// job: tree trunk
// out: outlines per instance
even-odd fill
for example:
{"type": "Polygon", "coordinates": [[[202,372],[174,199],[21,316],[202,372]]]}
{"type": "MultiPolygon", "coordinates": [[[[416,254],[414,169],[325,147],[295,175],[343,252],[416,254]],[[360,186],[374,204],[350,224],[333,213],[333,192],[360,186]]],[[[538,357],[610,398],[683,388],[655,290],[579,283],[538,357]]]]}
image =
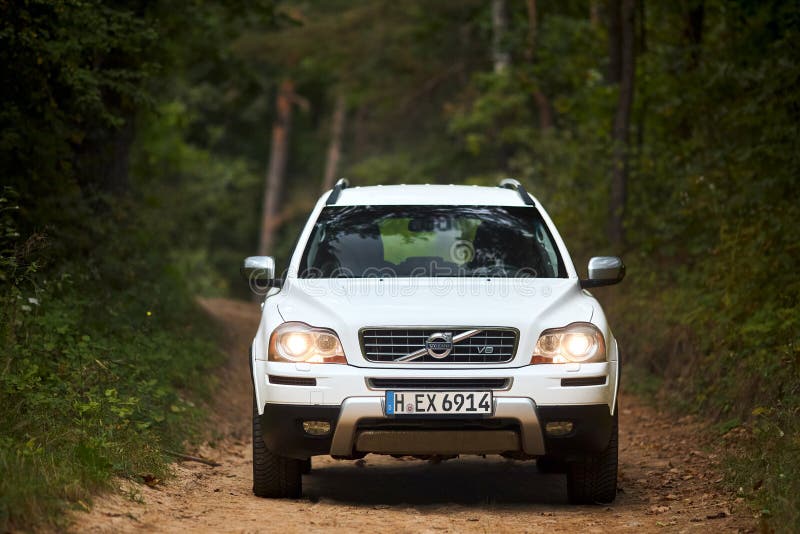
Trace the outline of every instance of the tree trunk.
{"type": "MultiPolygon", "coordinates": [[[[646,13],[644,0],[637,0],[636,9],[636,17],[638,20],[638,34],[636,40],[636,56],[642,56],[648,52],[648,48],[646,26],[646,13]]],[[[647,93],[643,93],[639,101],[638,108],[638,116],[636,120],[636,149],[637,153],[641,158],[645,135],[645,119],[648,115],[648,98],[647,93]]]]}
{"type": "Polygon", "coordinates": [[[526,2],[528,18],[528,45],[526,53],[527,59],[532,62],[535,58],[538,31],[538,12],[536,0],[527,0],[526,2]]]}
{"type": "MultiPolygon", "coordinates": [[[[683,19],[682,42],[685,55],[685,65],[681,66],[679,72],[681,76],[691,75],[695,72],[699,65],[702,51],[703,33],[705,14],[704,0],[691,0],[682,3],[683,11],[682,15],[683,19]]],[[[696,123],[695,117],[689,114],[681,114],[678,119],[676,130],[681,137],[687,139],[691,137],[696,123]]]]}
{"type": "Polygon", "coordinates": [[[281,82],[276,99],[276,116],[273,124],[269,166],[267,174],[263,201],[261,230],[258,251],[258,255],[267,255],[273,247],[275,230],[278,224],[278,206],[282,191],[288,155],[288,143],[291,125],[292,103],[294,96],[294,84],[291,80],[287,79],[281,82]]]}
{"type": "Polygon", "coordinates": [[[623,45],[622,41],[623,37],[622,23],[621,19],[622,5],[623,0],[608,0],[608,28],[609,60],[609,65],[607,75],[607,82],[611,84],[620,83],[622,74],[622,51],[623,45]]]}
{"type": "MultiPolygon", "coordinates": [[[[538,30],[538,13],[536,0],[527,0],[528,22],[528,41],[526,51],[526,57],[531,66],[535,61],[538,30]]],[[[544,131],[550,129],[553,124],[553,119],[551,107],[549,101],[539,87],[536,78],[534,82],[533,96],[537,106],[540,129],[544,131]]]]}
{"type": "Polygon", "coordinates": [[[688,44],[689,48],[689,65],[691,69],[696,68],[699,62],[700,52],[703,36],[703,29],[705,17],[704,0],[696,0],[691,3],[684,15],[685,19],[683,32],[685,40],[688,44]]]}
{"type": "Polygon", "coordinates": [[[369,133],[368,128],[369,112],[369,108],[368,104],[362,102],[356,107],[352,123],[352,145],[349,149],[351,156],[354,161],[358,161],[363,158],[367,150],[369,133]]]}
{"type": "Polygon", "coordinates": [[[508,23],[505,0],[492,0],[492,24],[493,34],[492,51],[494,67],[496,74],[507,70],[510,64],[510,56],[508,52],[505,48],[505,41],[508,23]]]}
{"type": "Polygon", "coordinates": [[[551,107],[549,101],[545,95],[538,88],[534,90],[533,95],[537,105],[539,118],[539,126],[542,131],[546,131],[552,128],[553,124],[553,119],[551,107]]]}
{"type": "Polygon", "coordinates": [[[599,27],[601,18],[600,14],[601,10],[600,9],[599,0],[590,0],[590,7],[589,11],[590,23],[594,29],[595,28],[599,27]]]}
{"type": "Polygon", "coordinates": [[[617,106],[612,132],[613,148],[612,178],[610,199],[609,236],[612,243],[617,249],[621,248],[625,243],[624,222],[625,209],[627,198],[628,164],[629,154],[629,135],[631,112],[634,95],[635,65],[635,33],[634,29],[635,7],[635,0],[621,0],[621,76],[617,106]]]}
{"type": "Polygon", "coordinates": [[[332,188],[335,182],[341,155],[342,140],[346,115],[346,101],[343,94],[339,93],[336,98],[335,105],[332,117],[331,130],[331,135],[327,154],[325,171],[323,181],[323,192],[332,188]]]}
{"type": "Polygon", "coordinates": [[[644,0],[637,0],[636,10],[639,24],[638,29],[637,46],[636,50],[639,55],[647,53],[648,49],[647,37],[645,4],[644,0]]]}

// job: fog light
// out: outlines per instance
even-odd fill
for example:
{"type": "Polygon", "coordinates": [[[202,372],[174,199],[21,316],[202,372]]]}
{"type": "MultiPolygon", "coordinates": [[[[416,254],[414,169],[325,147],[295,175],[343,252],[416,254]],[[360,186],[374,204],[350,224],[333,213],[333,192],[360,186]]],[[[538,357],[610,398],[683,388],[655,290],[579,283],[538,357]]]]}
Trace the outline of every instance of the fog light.
{"type": "Polygon", "coordinates": [[[573,428],[573,423],[569,421],[557,421],[553,422],[548,422],[545,427],[546,433],[551,436],[564,436],[572,432],[573,428]]]}
{"type": "Polygon", "coordinates": [[[331,424],[326,421],[304,421],[302,424],[304,432],[310,435],[319,436],[324,435],[329,433],[331,429],[331,424]]]}

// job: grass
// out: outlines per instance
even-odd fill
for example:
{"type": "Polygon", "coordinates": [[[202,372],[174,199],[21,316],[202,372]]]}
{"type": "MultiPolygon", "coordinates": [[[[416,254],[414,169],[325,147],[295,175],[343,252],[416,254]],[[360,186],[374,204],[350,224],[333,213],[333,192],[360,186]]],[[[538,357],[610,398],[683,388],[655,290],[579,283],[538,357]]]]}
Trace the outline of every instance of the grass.
{"type": "Polygon", "coordinates": [[[731,431],[735,437],[729,439],[726,462],[730,487],[752,504],[755,513],[760,516],[763,530],[794,532],[800,531],[800,423],[797,418],[800,413],[800,398],[787,398],[781,405],[770,408],[758,408],[754,410],[752,419],[740,427],[731,431]]]}
{"type": "MultiPolygon", "coordinates": [[[[709,422],[707,438],[720,453],[727,472],[724,481],[731,493],[744,498],[767,530],[800,532],[800,384],[799,316],[796,284],[783,278],[786,271],[772,268],[766,277],[762,270],[767,263],[740,260],[733,266],[712,258],[706,263],[688,271],[662,272],[658,264],[639,259],[639,272],[650,274],[620,286],[607,308],[624,352],[626,391],[632,391],[678,414],[693,413],[709,422]]],[[[736,250],[744,250],[748,247],[741,243],[736,250]]]]}
{"type": "Polygon", "coordinates": [[[166,282],[153,285],[136,284],[124,290],[110,291],[108,287],[65,283],[37,291],[33,302],[23,295],[6,298],[1,314],[4,324],[0,370],[0,531],[65,527],[64,511],[70,507],[89,508],[93,493],[109,487],[115,475],[136,479],[148,474],[160,479],[167,478],[169,458],[164,449],[180,450],[196,436],[204,414],[199,406],[214,386],[210,371],[222,359],[210,320],[196,308],[187,293],[166,282]]]}

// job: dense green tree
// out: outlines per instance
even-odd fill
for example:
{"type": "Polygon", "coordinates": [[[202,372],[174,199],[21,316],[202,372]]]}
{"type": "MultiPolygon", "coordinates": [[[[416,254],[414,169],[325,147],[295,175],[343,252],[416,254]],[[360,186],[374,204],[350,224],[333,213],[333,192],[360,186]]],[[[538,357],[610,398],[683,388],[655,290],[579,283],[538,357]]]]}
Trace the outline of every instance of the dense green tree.
{"type": "MultiPolygon", "coordinates": [[[[191,262],[207,253],[215,225],[206,223],[202,210],[216,214],[227,183],[246,183],[250,170],[244,155],[229,156],[217,145],[213,159],[209,150],[218,139],[220,121],[205,104],[254,83],[255,75],[234,86],[227,76],[247,69],[227,56],[234,34],[256,25],[267,28],[272,24],[270,3],[222,6],[197,1],[188,13],[177,13],[166,2],[61,1],[0,2],[0,72],[2,76],[0,120],[0,435],[0,530],[28,530],[37,526],[64,527],[61,512],[68,502],[88,502],[92,491],[109,486],[112,476],[165,475],[165,448],[182,448],[200,414],[194,403],[209,386],[208,371],[218,360],[211,331],[194,304],[194,290],[218,291],[220,277],[203,261],[191,262]]],[[[216,216],[211,221],[236,218],[231,208],[228,215],[216,216]]]]}
{"type": "MultiPolygon", "coordinates": [[[[124,362],[153,347],[144,340],[150,334],[175,347],[194,295],[245,291],[234,285],[240,259],[257,249],[277,97],[283,80],[292,80],[294,104],[281,193],[269,188],[279,208],[271,250],[284,266],[300,227],[325,181],[347,175],[356,184],[439,182],[495,184],[499,177],[516,176],[544,202],[562,230],[580,267],[594,253],[623,253],[630,274],[609,305],[630,368],[625,387],[639,388],[655,379],[664,402],[717,419],[722,429],[744,424],[750,439],[734,461],[733,483],[787,524],[797,524],[798,466],[800,387],[800,283],[797,276],[800,94],[800,10],[795,2],[735,0],[638,1],[314,0],[195,2],[180,12],[168,1],[0,1],[0,177],[0,273],[3,362],[2,403],[43,413],[49,388],[72,395],[74,406],[102,406],[100,424],[131,408],[128,424],[148,423],[168,435],[159,418],[175,390],[170,380],[142,386],[163,353],[138,367],[137,384],[86,367],[85,361],[105,350],[93,339],[127,339],[124,362]],[[159,327],[143,319],[147,310],[166,318],[159,327]],[[141,407],[123,406],[139,387],[141,407]]],[[[61,450],[29,426],[4,422],[0,445],[5,458],[28,458],[27,447],[70,458],[116,459],[85,436],[98,429],[86,423],[61,450]]],[[[102,474],[135,472],[131,465],[99,468],[102,474]]]]}

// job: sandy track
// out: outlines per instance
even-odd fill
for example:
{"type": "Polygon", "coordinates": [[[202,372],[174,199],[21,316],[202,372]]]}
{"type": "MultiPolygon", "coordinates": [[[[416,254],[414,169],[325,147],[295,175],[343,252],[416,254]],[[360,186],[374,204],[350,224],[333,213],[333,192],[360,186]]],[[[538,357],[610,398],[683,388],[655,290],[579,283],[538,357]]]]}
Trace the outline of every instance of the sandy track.
{"type": "Polygon", "coordinates": [[[119,493],[98,498],[91,513],[75,512],[73,532],[189,531],[238,532],[374,531],[379,532],[512,532],[709,531],[753,531],[756,525],[743,503],[721,492],[718,459],[695,441],[701,426],[688,417],[677,421],[644,405],[633,396],[621,397],[620,442],[621,446],[620,493],[612,506],[572,506],[567,504],[565,476],[538,474],[534,462],[509,461],[498,457],[471,457],[435,464],[417,460],[400,460],[370,455],[363,461],[335,461],[328,457],[314,457],[312,474],[304,476],[304,494],[301,500],[266,500],[252,496],[249,418],[252,402],[246,349],[258,322],[258,305],[215,298],[201,303],[224,326],[228,334],[228,364],[220,373],[219,401],[213,417],[210,435],[217,438],[198,449],[197,454],[221,462],[220,468],[189,462],[175,464],[175,478],[153,488],[121,480],[119,493]]]}

